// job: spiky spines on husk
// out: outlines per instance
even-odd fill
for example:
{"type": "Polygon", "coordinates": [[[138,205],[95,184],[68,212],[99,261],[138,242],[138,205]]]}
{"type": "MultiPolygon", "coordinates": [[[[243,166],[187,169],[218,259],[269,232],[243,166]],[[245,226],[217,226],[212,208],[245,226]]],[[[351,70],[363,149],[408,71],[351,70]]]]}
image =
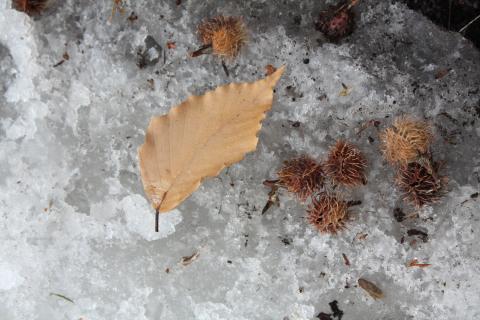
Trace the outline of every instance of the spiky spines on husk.
{"type": "Polygon", "coordinates": [[[13,8],[19,11],[25,12],[27,14],[31,16],[36,15],[38,15],[47,8],[50,3],[50,0],[13,0],[12,3],[13,8]]]}
{"type": "Polygon", "coordinates": [[[324,165],[324,170],[331,178],[335,184],[339,184],[347,186],[354,186],[366,183],[365,170],[367,162],[361,151],[351,144],[343,140],[339,140],[330,150],[327,161],[324,165]]]}
{"type": "Polygon", "coordinates": [[[334,234],[343,229],[348,218],[348,206],[346,202],[333,195],[329,195],[325,193],[320,193],[313,197],[312,201],[307,210],[308,215],[307,218],[310,224],[311,224],[318,230],[323,233],[329,233],[334,234]]]}
{"type": "Polygon", "coordinates": [[[311,158],[306,155],[284,162],[283,167],[277,172],[278,180],[278,185],[286,189],[295,195],[299,200],[303,202],[323,187],[324,173],[321,165],[311,158]]]}
{"type": "Polygon", "coordinates": [[[444,193],[444,188],[447,182],[447,178],[438,174],[438,165],[433,163],[429,160],[422,157],[419,161],[407,163],[401,166],[397,172],[396,183],[404,194],[405,199],[419,208],[425,205],[428,205],[438,201],[444,193]]]}
{"type": "Polygon", "coordinates": [[[383,154],[387,161],[392,164],[406,164],[416,159],[420,155],[425,154],[428,150],[433,137],[432,131],[430,126],[427,122],[413,119],[409,117],[400,117],[395,120],[393,126],[387,129],[381,134],[383,154]]]}
{"type": "Polygon", "coordinates": [[[213,53],[219,56],[230,58],[234,58],[239,54],[240,50],[247,40],[247,34],[245,25],[241,17],[222,16],[219,16],[203,21],[198,27],[199,38],[204,45],[211,45],[213,53]]]}

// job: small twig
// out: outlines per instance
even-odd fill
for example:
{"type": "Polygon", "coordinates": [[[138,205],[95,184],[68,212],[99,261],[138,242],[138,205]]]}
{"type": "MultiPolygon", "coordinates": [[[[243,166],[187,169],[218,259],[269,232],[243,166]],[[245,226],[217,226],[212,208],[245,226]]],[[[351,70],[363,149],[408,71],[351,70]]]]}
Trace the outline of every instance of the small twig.
{"type": "Polygon", "coordinates": [[[359,0],[352,0],[348,3],[346,3],[338,8],[335,12],[334,14],[336,15],[338,13],[343,10],[349,10],[359,2],[359,0]]]}
{"type": "Polygon", "coordinates": [[[262,215],[266,213],[269,208],[274,204],[277,203],[278,205],[278,194],[277,196],[278,187],[277,185],[273,185],[272,187],[271,185],[271,189],[268,195],[269,196],[268,200],[261,213],[262,215]]]}
{"type": "Polygon", "coordinates": [[[190,56],[193,57],[197,57],[204,54],[208,53],[206,52],[205,51],[213,46],[210,44],[206,45],[204,45],[197,50],[191,53],[190,56]]]}
{"type": "Polygon", "coordinates": [[[264,182],[263,180],[263,185],[268,186],[266,187],[271,187],[276,186],[279,181],[280,180],[265,180],[264,182]]]}
{"type": "Polygon", "coordinates": [[[477,16],[463,27],[459,30],[459,33],[462,33],[464,31],[472,24],[477,20],[480,19],[480,15],[477,16]]]}
{"type": "Polygon", "coordinates": [[[190,264],[194,261],[199,257],[200,253],[197,251],[190,256],[186,256],[182,257],[181,261],[180,261],[183,266],[186,266],[190,264]]]}
{"type": "Polygon", "coordinates": [[[228,78],[229,76],[229,72],[224,60],[222,60],[222,66],[225,73],[228,78]]]}
{"type": "Polygon", "coordinates": [[[61,60],[57,63],[54,65],[52,66],[55,68],[63,64],[65,61],[63,58],[62,60],[61,60]]]}
{"type": "Polygon", "coordinates": [[[347,206],[350,207],[360,205],[362,204],[362,201],[358,200],[352,200],[347,202],[347,206]]]}
{"type": "Polygon", "coordinates": [[[412,259],[414,260],[409,261],[407,265],[407,267],[418,267],[423,268],[431,266],[431,264],[429,263],[419,263],[417,259],[412,259]]]}
{"type": "Polygon", "coordinates": [[[50,296],[55,296],[63,299],[69,302],[73,303],[75,302],[71,299],[61,294],[55,293],[50,293],[50,296]]]}
{"type": "Polygon", "coordinates": [[[163,194],[163,195],[159,205],[156,207],[155,212],[155,232],[159,232],[159,217],[160,209],[165,199],[168,192],[168,191],[163,194]]]}

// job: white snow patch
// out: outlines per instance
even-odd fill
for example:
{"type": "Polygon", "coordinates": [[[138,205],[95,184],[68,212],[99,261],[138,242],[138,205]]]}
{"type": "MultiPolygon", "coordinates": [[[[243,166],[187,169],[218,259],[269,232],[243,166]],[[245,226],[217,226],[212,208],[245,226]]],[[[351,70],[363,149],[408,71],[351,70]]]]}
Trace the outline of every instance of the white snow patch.
{"type": "Polygon", "coordinates": [[[24,278],[8,264],[1,264],[0,262],[0,290],[6,291],[19,286],[20,285],[24,282],[24,278]]]}

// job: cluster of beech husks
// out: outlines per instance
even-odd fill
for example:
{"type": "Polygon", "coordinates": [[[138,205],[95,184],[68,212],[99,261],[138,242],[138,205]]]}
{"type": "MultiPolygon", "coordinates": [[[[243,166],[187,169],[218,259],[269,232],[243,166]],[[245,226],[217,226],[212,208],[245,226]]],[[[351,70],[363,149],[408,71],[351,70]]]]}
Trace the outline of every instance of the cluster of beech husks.
{"type": "Polygon", "coordinates": [[[395,120],[392,126],[388,128],[381,134],[382,144],[382,149],[384,157],[397,170],[396,179],[396,183],[403,193],[406,200],[418,208],[435,202],[440,199],[443,194],[447,179],[446,177],[439,175],[439,164],[433,160],[430,149],[433,138],[432,130],[430,126],[427,122],[413,119],[409,117],[400,117],[395,120]]]}
{"type": "Polygon", "coordinates": [[[352,187],[366,183],[365,171],[367,164],[365,157],[356,147],[346,141],[340,140],[330,149],[327,160],[323,163],[319,163],[310,157],[305,155],[284,162],[283,166],[277,172],[278,180],[274,181],[275,185],[286,190],[294,195],[300,202],[304,203],[310,200],[307,209],[307,220],[321,232],[335,234],[344,227],[349,215],[347,202],[334,192],[326,190],[333,189],[337,186],[352,187]]]}

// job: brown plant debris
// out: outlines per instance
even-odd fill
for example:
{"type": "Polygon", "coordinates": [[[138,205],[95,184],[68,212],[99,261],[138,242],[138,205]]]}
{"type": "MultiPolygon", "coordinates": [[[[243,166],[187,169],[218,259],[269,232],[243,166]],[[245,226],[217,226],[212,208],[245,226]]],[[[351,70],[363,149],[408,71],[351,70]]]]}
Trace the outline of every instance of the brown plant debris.
{"type": "Polygon", "coordinates": [[[321,232],[334,234],[343,229],[348,218],[348,207],[346,202],[333,195],[329,195],[325,193],[321,193],[312,198],[312,202],[307,210],[308,214],[308,221],[321,232]]]}
{"type": "Polygon", "coordinates": [[[272,182],[268,180],[264,182],[264,185],[269,186],[271,189],[269,193],[268,194],[268,200],[261,212],[262,215],[266,213],[271,206],[275,204],[279,205],[279,200],[277,190],[278,192],[278,185],[276,185],[276,182],[270,183],[272,182]]]}
{"type": "Polygon", "coordinates": [[[425,154],[428,150],[433,137],[430,125],[424,121],[415,120],[409,117],[399,117],[394,122],[393,126],[387,129],[381,134],[381,138],[383,145],[383,153],[386,160],[392,164],[405,164],[414,160],[421,154],[425,154]]]}
{"type": "Polygon", "coordinates": [[[198,258],[200,254],[199,252],[195,252],[190,256],[186,256],[182,257],[181,261],[180,261],[183,266],[186,266],[190,264],[198,258]]]}
{"type": "Polygon", "coordinates": [[[412,162],[401,166],[398,171],[396,179],[397,184],[404,194],[404,199],[418,207],[417,208],[437,202],[443,194],[443,190],[446,183],[446,177],[440,177],[437,172],[438,169],[436,165],[432,165],[429,159],[417,162],[412,162]]]}
{"type": "Polygon", "coordinates": [[[416,267],[423,268],[431,266],[431,264],[427,263],[419,263],[417,259],[412,259],[412,260],[408,262],[407,267],[416,267]]]}
{"type": "Polygon", "coordinates": [[[61,65],[70,59],[70,57],[68,53],[68,52],[65,51],[62,56],[62,59],[60,61],[53,65],[54,69],[55,68],[61,65]]]}
{"type": "Polygon", "coordinates": [[[369,281],[362,278],[361,277],[358,281],[358,285],[363,289],[372,297],[375,299],[380,299],[384,297],[384,295],[381,289],[379,289],[376,285],[369,281]]]}
{"type": "Polygon", "coordinates": [[[138,15],[134,14],[136,13],[132,11],[128,18],[126,19],[131,23],[132,23],[136,21],[137,19],[138,21],[138,15]]]}
{"type": "Polygon", "coordinates": [[[412,228],[407,231],[407,235],[410,236],[419,236],[419,237],[424,243],[428,242],[428,233],[425,232],[421,230],[415,229],[412,228]]]}
{"type": "Polygon", "coordinates": [[[368,236],[368,234],[366,233],[360,233],[362,232],[358,233],[357,234],[355,238],[355,239],[360,240],[365,240],[368,236]]]}
{"type": "Polygon", "coordinates": [[[342,253],[342,256],[344,260],[344,262],[346,266],[350,266],[350,262],[347,256],[345,255],[347,254],[342,253]]]}
{"type": "Polygon", "coordinates": [[[332,320],[332,318],[330,314],[322,312],[321,312],[315,317],[318,318],[320,320],[332,320]]]}
{"type": "Polygon", "coordinates": [[[336,184],[341,184],[347,186],[354,186],[366,183],[365,170],[367,163],[365,158],[361,152],[354,146],[340,139],[330,150],[327,161],[324,166],[326,172],[336,184]]]}
{"type": "Polygon", "coordinates": [[[118,11],[121,15],[123,15],[125,14],[125,5],[124,0],[113,0],[111,15],[109,19],[111,21],[118,11]]]}
{"type": "Polygon", "coordinates": [[[343,83],[341,83],[342,87],[342,89],[339,94],[339,96],[344,97],[349,95],[351,91],[351,87],[349,87],[343,83]]]}
{"type": "Polygon", "coordinates": [[[245,25],[241,17],[223,16],[218,16],[201,22],[198,28],[198,33],[200,41],[203,43],[204,47],[211,47],[214,54],[223,57],[234,59],[238,54],[240,50],[247,40],[247,34],[245,25]]]}
{"type": "Polygon", "coordinates": [[[435,74],[435,79],[438,80],[443,78],[449,73],[450,69],[444,68],[437,70],[435,74]]]}
{"type": "Polygon", "coordinates": [[[359,0],[351,0],[336,6],[331,6],[326,10],[321,11],[315,24],[315,28],[319,31],[323,33],[328,40],[333,41],[337,41],[349,35],[353,32],[354,28],[354,14],[351,9],[359,0]]]}
{"type": "Polygon", "coordinates": [[[297,197],[302,202],[306,201],[308,197],[312,196],[315,192],[320,190],[323,186],[324,174],[322,166],[309,156],[304,155],[284,162],[283,167],[277,172],[278,178],[278,185],[286,189],[297,197]]]}
{"type": "Polygon", "coordinates": [[[12,3],[13,8],[19,11],[24,12],[30,16],[38,15],[42,13],[49,5],[51,1],[49,0],[13,0],[12,3]]]}

